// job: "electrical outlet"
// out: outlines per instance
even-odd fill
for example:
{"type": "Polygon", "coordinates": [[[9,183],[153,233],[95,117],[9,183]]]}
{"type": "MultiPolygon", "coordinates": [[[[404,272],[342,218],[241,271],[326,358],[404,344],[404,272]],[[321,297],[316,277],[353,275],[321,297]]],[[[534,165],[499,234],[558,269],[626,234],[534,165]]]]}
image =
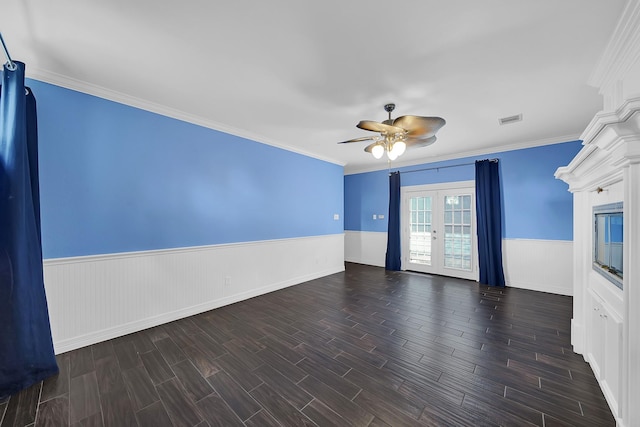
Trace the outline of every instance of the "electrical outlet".
{"type": "Polygon", "coordinates": [[[385,216],[381,214],[379,216],[378,214],[378,219],[382,220],[383,218],[384,220],[385,216]]]}
{"type": "Polygon", "coordinates": [[[375,214],[373,214],[373,220],[376,220],[377,219],[377,215],[375,214]]]}

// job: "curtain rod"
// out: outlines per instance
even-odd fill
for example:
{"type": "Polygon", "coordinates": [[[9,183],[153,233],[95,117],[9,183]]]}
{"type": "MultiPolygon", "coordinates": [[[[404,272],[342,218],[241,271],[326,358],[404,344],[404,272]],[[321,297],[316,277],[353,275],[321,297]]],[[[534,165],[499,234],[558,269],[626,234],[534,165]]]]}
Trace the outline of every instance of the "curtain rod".
{"type": "Polygon", "coordinates": [[[12,60],[9,53],[4,40],[1,33],[0,34],[0,42],[1,44],[8,62],[7,63],[7,68],[11,71],[12,71],[16,70],[17,66],[16,65],[12,60]]]}
{"type": "MultiPolygon", "coordinates": [[[[455,167],[473,165],[477,162],[470,162],[466,163],[462,163],[453,165],[449,165],[436,167],[417,169],[416,170],[402,171],[403,172],[398,171],[396,172],[405,173],[419,172],[423,171],[436,170],[455,167]]],[[[495,162],[497,163],[499,159],[498,158],[494,158],[492,159],[486,159],[491,162],[495,162]]]]}

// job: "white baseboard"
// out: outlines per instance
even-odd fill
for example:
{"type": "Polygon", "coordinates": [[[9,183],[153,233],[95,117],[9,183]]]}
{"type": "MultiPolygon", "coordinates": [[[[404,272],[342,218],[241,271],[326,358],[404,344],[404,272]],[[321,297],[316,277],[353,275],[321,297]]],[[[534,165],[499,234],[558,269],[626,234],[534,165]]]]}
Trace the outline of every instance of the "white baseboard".
{"type": "Polygon", "coordinates": [[[580,323],[576,322],[576,318],[571,318],[571,342],[573,349],[575,353],[583,355],[586,362],[585,348],[583,327],[580,323]]]}
{"type": "Polygon", "coordinates": [[[58,354],[196,314],[344,270],[344,234],[189,248],[107,255],[44,260],[45,283],[55,352],[58,354]]]}

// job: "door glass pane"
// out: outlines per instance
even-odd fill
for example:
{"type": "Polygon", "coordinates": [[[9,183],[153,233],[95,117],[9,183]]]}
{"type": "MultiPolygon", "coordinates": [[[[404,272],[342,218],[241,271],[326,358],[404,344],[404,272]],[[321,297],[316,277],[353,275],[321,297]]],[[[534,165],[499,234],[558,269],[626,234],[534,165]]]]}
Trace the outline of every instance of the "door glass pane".
{"type": "Polygon", "coordinates": [[[471,214],[471,195],[460,195],[456,196],[444,196],[444,227],[445,231],[444,236],[444,267],[453,268],[470,271],[472,267],[472,252],[471,243],[472,239],[471,214]]]}
{"type": "Polygon", "coordinates": [[[471,197],[462,197],[462,204],[464,209],[466,210],[471,208],[471,197]]]}
{"type": "Polygon", "coordinates": [[[431,248],[432,241],[431,228],[431,221],[432,217],[431,206],[431,196],[426,197],[412,197],[410,200],[411,218],[409,242],[409,262],[422,264],[431,265],[431,257],[432,253],[431,248]]]}

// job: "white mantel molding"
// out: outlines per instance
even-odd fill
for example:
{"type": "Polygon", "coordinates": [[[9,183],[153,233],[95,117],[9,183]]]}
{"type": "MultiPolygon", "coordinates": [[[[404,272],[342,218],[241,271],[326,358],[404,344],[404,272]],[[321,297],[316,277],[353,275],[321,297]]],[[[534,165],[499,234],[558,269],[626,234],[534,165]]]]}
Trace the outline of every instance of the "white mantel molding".
{"type": "Polygon", "coordinates": [[[604,188],[622,180],[622,168],[627,165],[640,163],[640,98],[634,98],[623,103],[615,112],[599,113],[594,117],[581,136],[584,147],[568,165],[557,169],[555,177],[569,183],[571,193],[578,191],[593,191],[598,188],[604,188]]]}
{"type": "Polygon", "coordinates": [[[640,311],[640,268],[636,261],[640,253],[640,95],[623,102],[615,111],[597,114],[582,135],[584,147],[567,166],[559,168],[554,175],[569,184],[569,189],[574,195],[574,231],[572,344],[575,351],[583,355],[592,367],[619,427],[628,426],[640,426],[640,407],[636,403],[640,390],[640,366],[637,362],[637,356],[640,352],[640,311]],[[625,270],[622,290],[611,286],[592,270],[593,226],[593,207],[601,203],[624,202],[624,248],[623,263],[625,270]]]}

